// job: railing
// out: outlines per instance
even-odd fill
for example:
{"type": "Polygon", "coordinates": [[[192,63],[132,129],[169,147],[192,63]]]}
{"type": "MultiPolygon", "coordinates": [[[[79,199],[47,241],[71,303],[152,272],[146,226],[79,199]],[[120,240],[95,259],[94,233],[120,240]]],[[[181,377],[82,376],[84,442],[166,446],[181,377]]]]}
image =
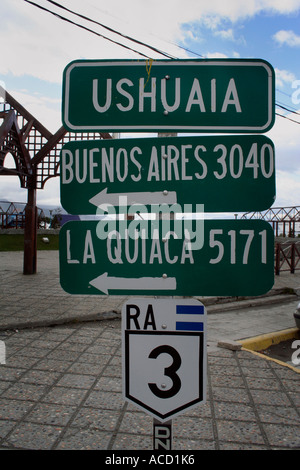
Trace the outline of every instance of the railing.
{"type": "Polygon", "coordinates": [[[293,274],[294,274],[296,270],[300,270],[300,241],[298,242],[292,242],[276,243],[275,248],[275,274],[278,275],[283,271],[288,271],[293,274]]]}
{"type": "Polygon", "coordinates": [[[4,229],[11,228],[24,228],[25,226],[25,214],[6,214],[0,213],[0,228],[4,229]]]}

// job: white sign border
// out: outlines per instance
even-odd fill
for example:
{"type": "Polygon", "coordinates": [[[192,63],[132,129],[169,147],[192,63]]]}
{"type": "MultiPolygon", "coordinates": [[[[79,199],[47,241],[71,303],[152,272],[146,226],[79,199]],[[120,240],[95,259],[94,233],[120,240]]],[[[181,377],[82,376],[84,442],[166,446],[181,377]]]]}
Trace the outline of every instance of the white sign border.
{"type": "Polygon", "coordinates": [[[124,384],[123,391],[124,399],[135,405],[143,411],[158,419],[162,422],[168,421],[188,410],[206,402],[206,351],[206,338],[205,331],[163,331],[159,330],[154,332],[145,330],[126,330],[124,333],[124,339],[125,343],[124,348],[124,372],[123,370],[124,384]],[[199,339],[199,364],[200,368],[199,373],[199,380],[198,387],[199,396],[193,400],[176,408],[176,409],[163,414],[152,408],[136,397],[132,396],[129,389],[130,387],[130,371],[129,338],[130,334],[143,335],[169,336],[184,337],[197,336],[199,339]]]}
{"type": "MultiPolygon", "coordinates": [[[[117,131],[151,131],[149,132],[162,131],[195,132],[206,132],[210,131],[219,132],[257,132],[262,133],[268,131],[273,119],[273,104],[272,100],[273,86],[272,88],[274,72],[270,65],[265,60],[253,60],[237,61],[211,59],[207,61],[179,60],[161,60],[155,61],[155,66],[159,66],[192,65],[211,66],[209,65],[220,66],[262,66],[267,70],[268,76],[268,119],[264,126],[169,126],[165,125],[161,126],[154,125],[148,126],[129,125],[123,126],[109,126],[110,132],[117,131]]],[[[82,61],[73,61],[65,68],[65,84],[64,95],[65,99],[63,113],[64,121],[70,130],[77,132],[107,131],[107,126],[82,126],[74,125],[70,122],[68,114],[69,108],[70,74],[75,67],[114,66],[118,66],[122,65],[131,66],[145,66],[144,61],[113,61],[105,60],[94,61],[84,60],[82,61]]]]}

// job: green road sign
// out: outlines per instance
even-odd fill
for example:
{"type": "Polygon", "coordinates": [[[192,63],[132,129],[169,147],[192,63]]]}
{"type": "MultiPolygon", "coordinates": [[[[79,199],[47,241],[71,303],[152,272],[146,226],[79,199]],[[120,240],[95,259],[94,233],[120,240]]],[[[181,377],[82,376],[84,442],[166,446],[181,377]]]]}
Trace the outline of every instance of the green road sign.
{"type": "MultiPolygon", "coordinates": [[[[180,205],[182,212],[195,212],[195,204],[203,204],[204,212],[262,211],[272,206],[275,198],[275,154],[273,142],[263,135],[235,136],[169,137],[164,138],[116,139],[92,141],[75,141],[67,143],[61,151],[61,204],[69,214],[95,214],[98,207],[113,213],[115,206],[130,206],[134,204],[151,205],[160,204],[180,205]],[[193,208],[187,208],[193,203],[193,208]]],[[[139,212],[149,212],[145,208],[139,212]]]]}
{"type": "Polygon", "coordinates": [[[138,131],[209,132],[264,133],[273,126],[275,115],[274,86],[274,70],[268,62],[258,59],[205,59],[189,60],[78,60],[70,63],[66,68],[63,75],[62,118],[65,128],[74,132],[97,131],[115,132],[138,131]]]}
{"type": "Polygon", "coordinates": [[[264,220],[235,220],[175,221],[165,220],[147,221],[143,220],[123,221],[110,220],[69,222],[62,227],[60,233],[60,281],[63,289],[72,294],[149,295],[176,296],[187,296],[206,295],[227,296],[260,295],[272,289],[274,278],[274,235],[271,226],[264,220]]]}

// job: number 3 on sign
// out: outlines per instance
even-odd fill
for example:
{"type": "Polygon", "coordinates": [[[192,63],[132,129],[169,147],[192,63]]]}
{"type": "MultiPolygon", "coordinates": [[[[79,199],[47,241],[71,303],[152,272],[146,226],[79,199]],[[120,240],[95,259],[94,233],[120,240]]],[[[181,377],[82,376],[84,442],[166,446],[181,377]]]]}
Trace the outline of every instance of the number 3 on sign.
{"type": "Polygon", "coordinates": [[[155,383],[148,383],[150,389],[157,397],[162,398],[170,398],[177,394],[181,387],[181,381],[179,377],[176,373],[180,367],[182,362],[179,354],[176,349],[168,345],[157,346],[150,354],[148,358],[155,359],[161,354],[166,353],[170,355],[173,360],[172,364],[164,369],[164,375],[172,380],[173,384],[171,388],[167,390],[163,390],[159,389],[155,383]]]}

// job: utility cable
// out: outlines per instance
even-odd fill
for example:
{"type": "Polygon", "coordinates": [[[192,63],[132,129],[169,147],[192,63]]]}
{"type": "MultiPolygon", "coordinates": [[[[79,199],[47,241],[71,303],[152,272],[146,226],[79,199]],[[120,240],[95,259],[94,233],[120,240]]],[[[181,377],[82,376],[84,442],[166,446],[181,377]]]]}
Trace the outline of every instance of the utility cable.
{"type": "Polygon", "coordinates": [[[174,59],[175,57],[170,55],[170,54],[160,50],[152,46],[141,41],[124,34],[110,27],[79,13],[76,12],[58,3],[53,0],[45,0],[52,4],[58,7],[87,21],[91,22],[108,30],[109,31],[122,37],[137,44],[141,45],[152,50],[153,51],[162,55],[168,58],[172,58],[174,59]]]}
{"type": "Polygon", "coordinates": [[[290,121],[295,123],[300,124],[300,122],[292,119],[286,116],[279,114],[280,113],[275,113],[276,115],[286,119],[290,121]]]}
{"type": "Polygon", "coordinates": [[[276,106],[280,107],[282,109],[294,114],[299,115],[300,115],[300,113],[296,111],[294,111],[290,109],[288,109],[288,108],[277,103],[276,102],[276,106]]]}
{"type": "Polygon", "coordinates": [[[125,35],[118,31],[86,16],[76,12],[58,3],[53,0],[45,0],[47,1],[53,5],[66,11],[80,18],[95,24],[109,31],[137,44],[148,48],[155,52],[160,54],[168,58],[174,58],[173,56],[143,42],[126,35],[125,35]]]}
{"type": "MultiPolygon", "coordinates": [[[[148,48],[155,52],[164,56],[170,59],[177,59],[173,56],[143,42],[135,39],[129,36],[123,34],[105,25],[86,16],[73,11],[62,5],[53,0],[45,0],[53,5],[60,8],[85,20],[93,23],[104,28],[113,33],[119,35],[125,39],[126,39],[148,48]]],[[[145,54],[143,53],[112,39],[101,34],[93,30],[71,20],[42,6],[37,4],[30,0],[23,0],[26,2],[34,6],[39,8],[44,11],[49,13],[60,19],[96,35],[128,50],[129,50],[146,58],[150,58],[145,54]]],[[[300,113],[292,110],[278,103],[274,104],[284,110],[297,115],[300,115],[300,113]]],[[[178,47],[184,50],[200,57],[206,58],[205,57],[181,46],[174,44],[178,47]]],[[[277,115],[281,117],[289,120],[295,123],[300,124],[299,122],[281,114],[275,113],[277,115]]],[[[282,93],[290,96],[283,92],[282,93]]]]}
{"type": "Polygon", "coordinates": [[[129,50],[142,56],[146,58],[148,58],[148,56],[127,46],[109,38],[86,27],[77,23],[73,22],[73,21],[62,16],[57,13],[56,13],[29,0],[23,0],[26,2],[36,7],[40,8],[40,9],[49,13],[62,20],[79,27],[98,36],[107,40],[113,43],[129,50]]]}

